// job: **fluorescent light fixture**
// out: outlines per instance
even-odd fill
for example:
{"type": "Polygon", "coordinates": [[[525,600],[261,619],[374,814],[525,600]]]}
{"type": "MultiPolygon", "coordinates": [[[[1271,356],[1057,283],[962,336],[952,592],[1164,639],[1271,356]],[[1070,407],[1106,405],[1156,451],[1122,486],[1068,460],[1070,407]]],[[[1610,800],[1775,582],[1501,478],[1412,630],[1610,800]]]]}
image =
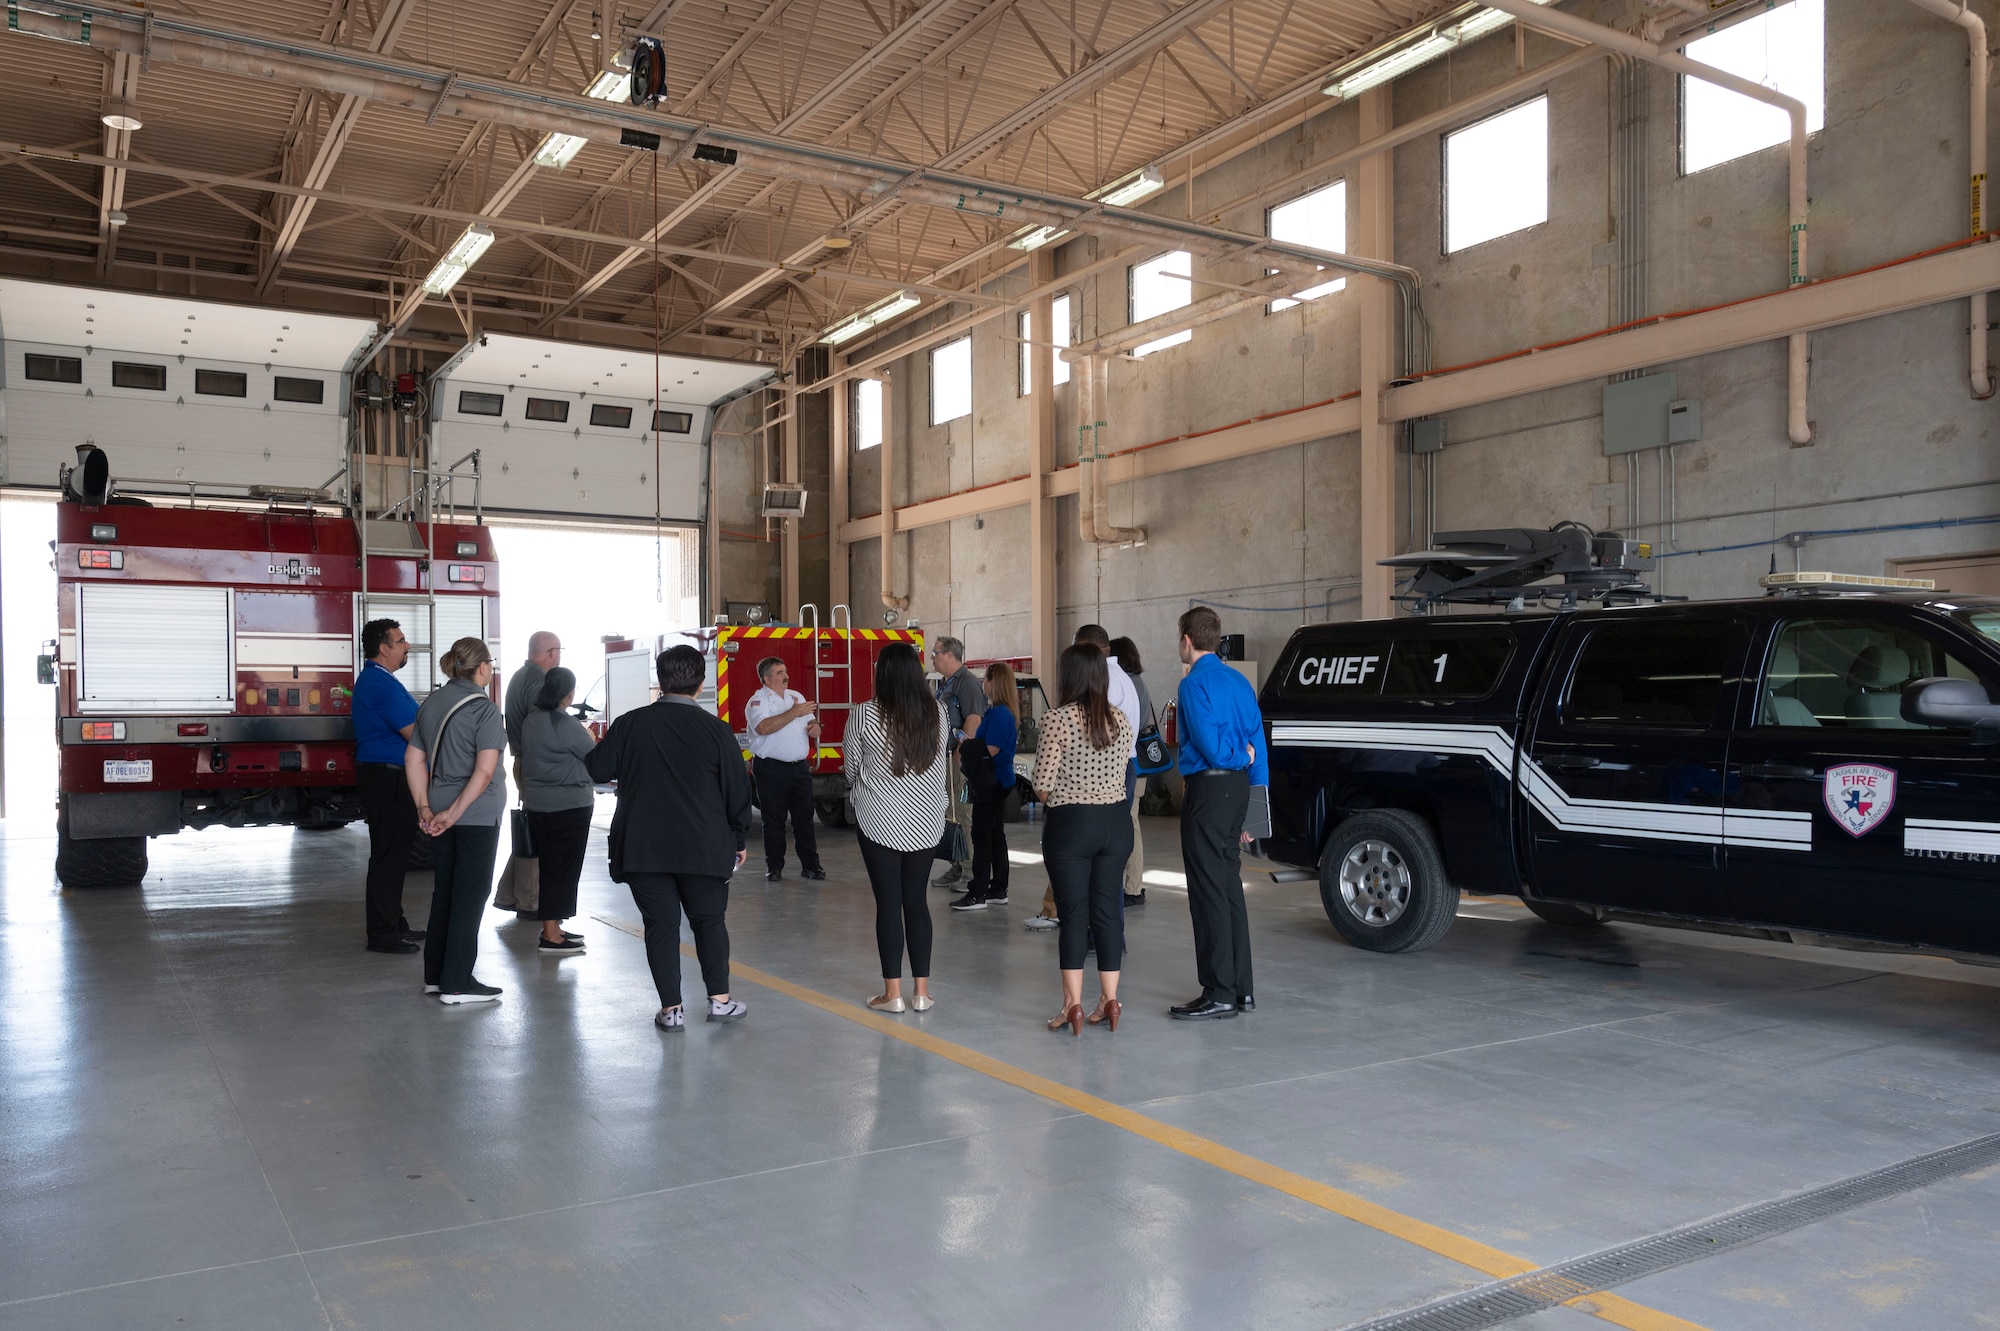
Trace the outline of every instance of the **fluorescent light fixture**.
{"type": "Polygon", "coordinates": [[[545,138],[532,160],[538,166],[559,170],[567,166],[578,154],[588,141],[582,137],[553,131],[545,138]]]}
{"type": "Polygon", "coordinates": [[[1087,197],[1112,206],[1127,206],[1147,197],[1163,188],[1165,183],[1162,173],[1155,166],[1147,166],[1120,179],[1087,197]]]}
{"type": "Polygon", "coordinates": [[[1070,234],[1068,231],[1047,226],[1042,226],[1029,229],[1017,234],[1015,238],[1007,242],[1009,247],[1022,252],[1031,252],[1070,234]]]}
{"type": "MultiPolygon", "coordinates": [[[[1481,7],[1458,21],[1435,25],[1416,38],[1385,53],[1377,53],[1339,69],[1323,87],[1322,94],[1344,100],[1409,73],[1467,43],[1475,41],[1514,22],[1513,16],[1501,11],[1481,7]]],[[[1534,0],[1545,5],[1549,0],[1534,0]]]]}
{"type": "Polygon", "coordinates": [[[423,282],[423,289],[430,295],[445,295],[460,281],[495,239],[493,232],[483,223],[473,222],[440,260],[423,282]]]}
{"type": "Polygon", "coordinates": [[[631,75],[627,72],[612,69],[608,69],[601,72],[585,90],[584,96],[600,100],[611,101],[626,100],[629,96],[631,75]]]}
{"type": "Polygon", "coordinates": [[[920,305],[920,298],[911,291],[898,291],[858,313],[825,329],[819,340],[824,345],[839,345],[920,305]]]}

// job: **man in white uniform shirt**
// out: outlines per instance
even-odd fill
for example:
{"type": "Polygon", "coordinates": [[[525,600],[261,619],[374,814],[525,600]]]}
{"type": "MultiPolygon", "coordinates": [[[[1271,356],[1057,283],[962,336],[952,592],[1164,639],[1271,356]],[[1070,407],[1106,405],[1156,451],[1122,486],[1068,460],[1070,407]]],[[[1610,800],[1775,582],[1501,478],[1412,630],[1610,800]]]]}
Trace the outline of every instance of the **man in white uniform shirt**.
{"type": "Polygon", "coordinates": [[[788,686],[788,670],[782,659],[768,656],[757,664],[762,686],[746,704],[745,713],[755,781],[762,817],[768,881],[780,881],[785,860],[785,826],[789,820],[804,879],[819,881],[826,879],[817,851],[813,819],[811,756],[822,730],[813,704],[788,686]]]}

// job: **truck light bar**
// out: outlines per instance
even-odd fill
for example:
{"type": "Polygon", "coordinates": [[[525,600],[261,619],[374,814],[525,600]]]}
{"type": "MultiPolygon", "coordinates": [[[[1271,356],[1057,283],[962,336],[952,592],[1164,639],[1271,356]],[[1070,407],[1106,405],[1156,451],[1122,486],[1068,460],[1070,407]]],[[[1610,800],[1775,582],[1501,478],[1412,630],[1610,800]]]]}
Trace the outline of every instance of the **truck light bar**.
{"type": "Polygon", "coordinates": [[[486,580],[486,568],[480,564],[452,564],[447,567],[448,581],[452,583],[464,583],[483,584],[486,580]]]}
{"type": "Polygon", "coordinates": [[[121,721],[112,722],[84,722],[81,727],[81,738],[87,741],[123,741],[126,737],[126,723],[121,721]]]}
{"type": "Polygon", "coordinates": [[[80,569],[122,570],[124,566],[124,552],[117,550],[93,549],[81,549],[78,553],[78,565],[80,569]]]}

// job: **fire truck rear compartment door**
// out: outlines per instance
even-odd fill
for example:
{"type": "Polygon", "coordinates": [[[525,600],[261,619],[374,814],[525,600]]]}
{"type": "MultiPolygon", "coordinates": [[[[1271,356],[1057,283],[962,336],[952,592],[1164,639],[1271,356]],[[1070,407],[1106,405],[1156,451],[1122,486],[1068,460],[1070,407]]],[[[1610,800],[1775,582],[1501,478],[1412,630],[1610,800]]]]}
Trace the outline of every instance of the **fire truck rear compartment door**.
{"type": "Polygon", "coordinates": [[[229,589],[213,587],[176,587],[140,584],[84,583],[79,589],[81,679],[79,709],[85,713],[173,711],[220,714],[233,709],[232,620],[229,589]]]}

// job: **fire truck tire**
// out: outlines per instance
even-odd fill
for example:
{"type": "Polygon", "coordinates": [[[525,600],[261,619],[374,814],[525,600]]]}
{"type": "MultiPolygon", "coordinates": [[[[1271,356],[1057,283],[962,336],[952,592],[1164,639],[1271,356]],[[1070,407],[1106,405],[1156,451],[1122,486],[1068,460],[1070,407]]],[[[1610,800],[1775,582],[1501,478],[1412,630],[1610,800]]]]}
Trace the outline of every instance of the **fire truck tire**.
{"type": "Polygon", "coordinates": [[[1321,895],[1324,908],[1335,930],[1348,942],[1366,950],[1389,954],[1429,948],[1445,934],[1454,919],[1459,894],[1449,881],[1433,835],[1422,818],[1404,811],[1383,809],[1358,814],[1336,827],[1321,858],[1321,895]]]}
{"type": "Polygon", "coordinates": [[[1588,910],[1573,906],[1524,898],[1522,903],[1533,913],[1548,923],[1566,927],[1589,928],[1601,926],[1604,922],[1588,910]]]}
{"type": "Polygon", "coordinates": [[[147,838],[142,836],[84,840],[70,838],[65,819],[59,817],[56,871],[63,888],[74,890],[136,886],[144,879],[149,867],[147,838]]]}
{"type": "Polygon", "coordinates": [[[824,800],[816,802],[815,806],[820,822],[830,828],[838,829],[847,826],[846,806],[844,801],[824,800]]]}

